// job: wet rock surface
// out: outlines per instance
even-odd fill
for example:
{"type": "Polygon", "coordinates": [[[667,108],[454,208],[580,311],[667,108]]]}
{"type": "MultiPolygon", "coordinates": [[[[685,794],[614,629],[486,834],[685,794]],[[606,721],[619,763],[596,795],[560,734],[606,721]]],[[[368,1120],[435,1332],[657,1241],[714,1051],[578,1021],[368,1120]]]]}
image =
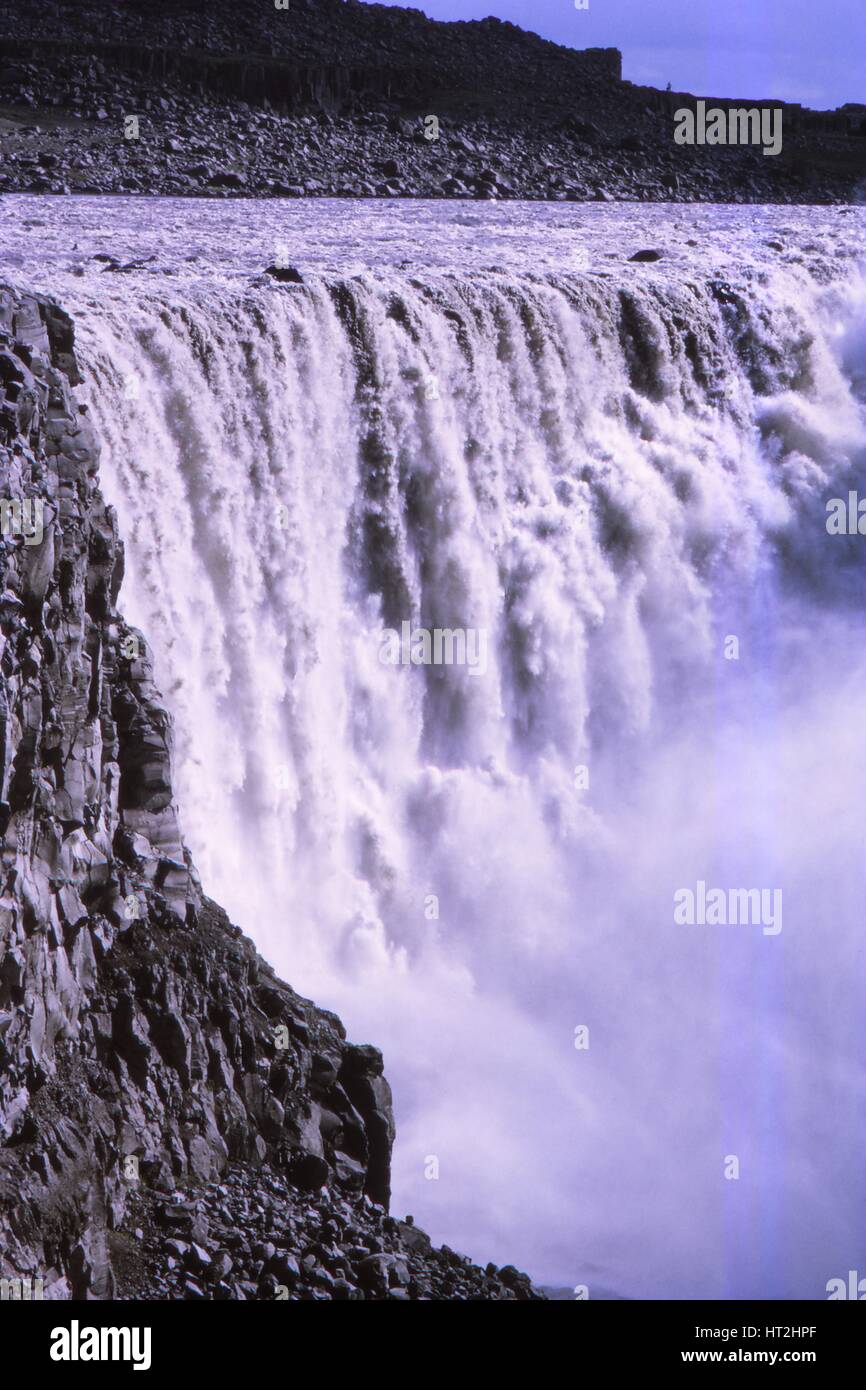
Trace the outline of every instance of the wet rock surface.
{"type": "Polygon", "coordinates": [[[387,1216],[394,1123],[381,1055],[375,1047],[351,1044],[339,1019],[299,996],[275,974],[217,905],[204,897],[182,838],[172,796],[172,726],[153,682],[147,643],[117,611],[124,559],[115,517],[98,490],[98,445],[72,389],[79,379],[71,320],[51,302],[0,287],[0,470],[2,583],[0,595],[0,853],[0,1278],[41,1278],[46,1297],[311,1298],[529,1297],[528,1282],[512,1272],[485,1273],[387,1216]]]}
{"type": "Polygon", "coordinates": [[[569,50],[495,19],[455,24],[434,23],[417,11],[324,0],[294,0],[287,11],[262,2],[240,8],[231,0],[156,5],[137,0],[106,6],[0,0],[0,192],[137,193],[219,197],[257,196],[291,198],[308,196],[807,203],[861,201],[866,180],[866,106],[849,105],[832,112],[812,112],[792,104],[784,107],[782,153],[768,158],[758,146],[683,147],[674,143],[674,112],[695,96],[636,86],[621,79],[622,57],[616,49],[569,50]]]}

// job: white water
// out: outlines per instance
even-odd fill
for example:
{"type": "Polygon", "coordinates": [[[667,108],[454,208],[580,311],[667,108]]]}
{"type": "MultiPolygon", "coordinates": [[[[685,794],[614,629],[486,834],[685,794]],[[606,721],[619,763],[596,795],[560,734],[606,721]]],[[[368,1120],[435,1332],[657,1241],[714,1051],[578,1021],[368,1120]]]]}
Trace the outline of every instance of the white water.
{"type": "Polygon", "coordinates": [[[205,885],[296,987],[341,1012],[353,1037],[382,1045],[396,1098],[395,1209],[478,1259],[514,1260],[539,1279],[646,1297],[814,1297],[864,1259],[863,779],[866,763],[862,538],[828,537],[824,504],[861,480],[866,452],[866,289],[860,268],[865,214],[826,210],[488,208],[149,204],[15,199],[0,206],[0,245],[8,274],[56,292],[75,315],[93,415],[103,442],[103,487],[117,508],[129,558],[122,603],[150,640],[178,736],[177,790],[183,825],[205,885]],[[673,892],[701,880],[712,886],[782,888],[784,927],[674,925],[673,892]],[[488,637],[487,668],[383,666],[380,630],[416,626],[482,630],[488,637]],[[308,276],[303,288],[260,283],[254,275],[282,241],[308,276]],[[142,273],[105,275],[91,255],[156,256],[142,273]],[[657,266],[628,264],[627,255],[649,244],[669,252],[657,266]],[[34,224],[24,248],[12,239],[24,209],[34,224]],[[726,1155],[739,1156],[740,1180],[724,1180],[726,1155]],[[572,1045],[579,1024],[591,1029],[588,1052],[572,1045]],[[723,658],[728,635],[739,637],[740,660],[723,658]],[[427,1155],[439,1157],[439,1180],[424,1177],[427,1155]]]}

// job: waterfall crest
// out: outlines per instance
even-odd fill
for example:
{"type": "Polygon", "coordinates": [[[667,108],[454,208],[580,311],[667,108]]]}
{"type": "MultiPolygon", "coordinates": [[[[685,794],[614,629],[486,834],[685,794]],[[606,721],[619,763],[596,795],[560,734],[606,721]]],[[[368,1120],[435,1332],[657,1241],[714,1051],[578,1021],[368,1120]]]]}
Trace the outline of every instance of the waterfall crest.
{"type": "Polygon", "coordinates": [[[863,1124],[828,1142],[833,1115],[862,1105],[864,1027],[850,966],[863,955],[855,924],[863,885],[854,861],[866,743],[853,715],[866,684],[860,652],[862,576],[855,537],[827,537],[825,502],[855,486],[864,460],[864,282],[855,268],[800,266],[746,280],[708,272],[639,281],[611,273],[317,273],[300,286],[156,284],[142,280],[79,314],[79,347],[103,455],[103,482],[127,545],[126,611],[153,639],[158,676],[177,725],[181,822],[205,885],[289,977],[383,1044],[397,1102],[396,1198],[432,1229],[486,1257],[517,1248],[538,1278],[588,1280],[630,1295],[822,1297],[823,1281],[855,1261],[863,1124]],[[785,931],[674,925],[673,892],[710,880],[784,889],[785,931]],[[407,660],[406,632],[483,634],[484,663],[407,660]],[[723,1182],[723,1157],[734,1152],[750,1181],[723,1182]]]}

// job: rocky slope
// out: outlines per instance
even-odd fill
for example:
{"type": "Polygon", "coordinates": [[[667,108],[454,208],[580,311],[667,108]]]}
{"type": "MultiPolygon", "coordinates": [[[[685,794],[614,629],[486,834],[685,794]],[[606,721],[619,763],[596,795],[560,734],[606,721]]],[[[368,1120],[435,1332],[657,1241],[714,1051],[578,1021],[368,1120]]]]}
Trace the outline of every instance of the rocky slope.
{"type": "Polygon", "coordinates": [[[571,50],[497,20],[450,24],[434,23],[418,11],[330,0],[291,0],[290,10],[278,10],[267,0],[181,0],[173,4],[131,0],[69,6],[59,0],[0,0],[0,191],[127,192],[219,196],[342,196],[792,202],[860,202],[866,189],[866,106],[817,113],[785,107],[783,153],[770,159],[755,147],[684,147],[673,144],[673,112],[696,97],[634,86],[621,80],[621,55],[614,49],[571,50]],[[127,139],[125,119],[138,116],[137,136],[127,139]],[[435,140],[425,117],[438,120],[435,140]]]}
{"type": "Polygon", "coordinates": [[[98,486],[98,447],[73,387],[79,382],[69,317],[46,300],[0,288],[0,447],[2,580],[0,677],[2,886],[0,893],[0,1279],[41,1278],[46,1298],[528,1298],[538,1296],[515,1269],[483,1271],[450,1250],[434,1251],[424,1233],[387,1215],[393,1123],[390,1092],[377,1049],[348,1043],[340,1020],[300,997],[278,978],[217,906],[204,897],[182,840],[172,795],[170,722],[156,689],[145,639],[126,624],[116,606],[123,573],[123,546],[98,486]]]}

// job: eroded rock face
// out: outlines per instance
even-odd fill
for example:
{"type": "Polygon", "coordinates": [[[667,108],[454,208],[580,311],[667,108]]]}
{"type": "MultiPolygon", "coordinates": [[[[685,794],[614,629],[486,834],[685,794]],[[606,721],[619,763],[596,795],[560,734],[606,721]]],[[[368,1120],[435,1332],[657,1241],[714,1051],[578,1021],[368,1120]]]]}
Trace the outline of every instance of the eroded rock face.
{"type": "Polygon", "coordinates": [[[204,897],[182,839],[172,795],[172,726],[156,689],[146,642],[117,612],[124,557],[115,518],[98,490],[98,447],[72,388],[79,382],[71,321],[54,304],[0,287],[0,554],[0,831],[3,861],[0,889],[0,1280],[37,1279],[48,1298],[536,1298],[526,1275],[480,1268],[387,1215],[394,1130],[391,1095],[377,1048],[348,1044],[340,1019],[300,997],[276,976],[219,907],[204,897]]]}

